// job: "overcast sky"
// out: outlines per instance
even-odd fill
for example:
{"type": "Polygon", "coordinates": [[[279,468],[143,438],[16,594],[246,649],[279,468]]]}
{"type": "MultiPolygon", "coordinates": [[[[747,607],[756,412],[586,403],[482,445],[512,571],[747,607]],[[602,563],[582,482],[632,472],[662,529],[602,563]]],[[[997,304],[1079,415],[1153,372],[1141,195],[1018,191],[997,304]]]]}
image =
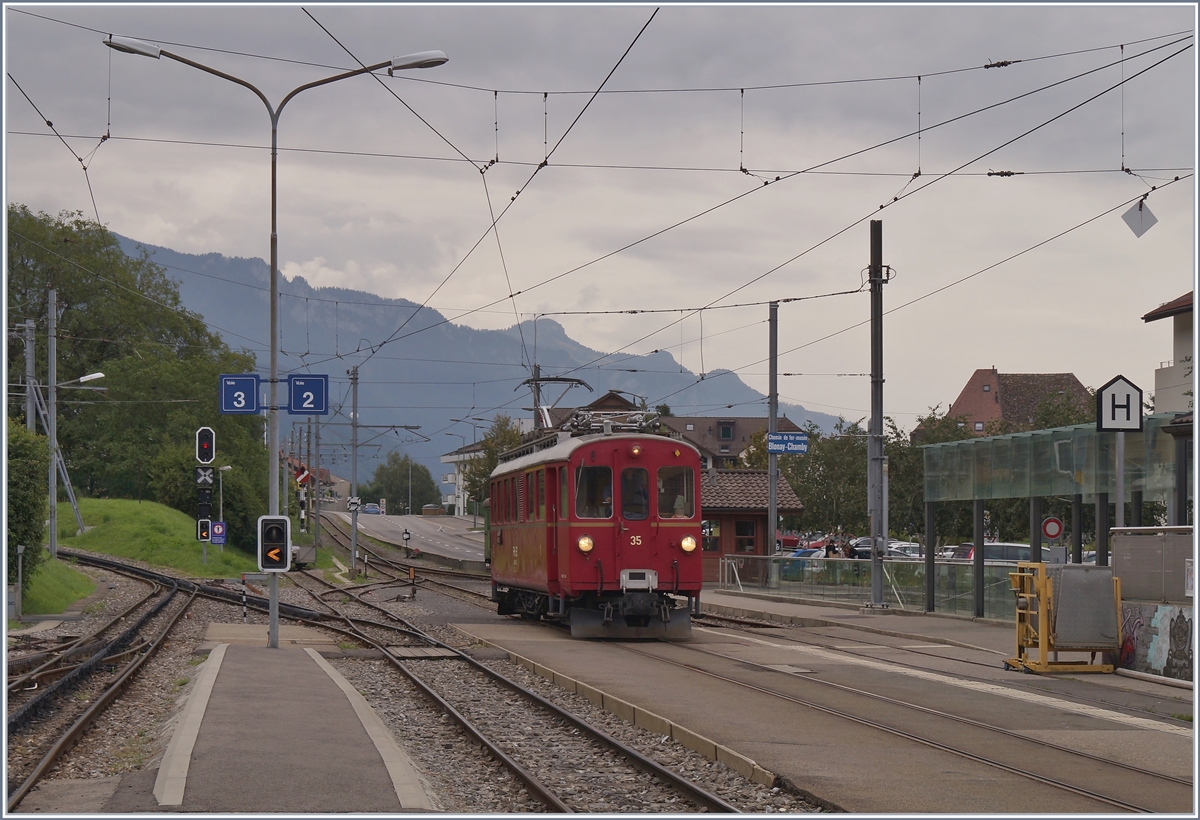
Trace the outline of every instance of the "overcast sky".
{"type": "MultiPolygon", "coordinates": [[[[1193,288],[1195,273],[1196,6],[660,6],[238,6],[10,4],[5,6],[6,197],[40,212],[77,211],[132,239],[185,252],[270,258],[269,117],[250,91],[177,62],[119,53],[102,45],[107,34],[139,38],[248,81],[275,104],[298,85],[410,52],[440,48],[451,60],[439,68],[351,79],[301,93],[284,108],[279,127],[279,259],[283,275],[423,302],[473,327],[502,328],[539,314],[554,315],[572,337],[603,352],[668,350],[690,370],[733,369],[765,393],[768,300],[780,300],[780,372],[781,399],[853,419],[870,415],[868,292],[789,301],[860,289],[869,260],[869,219],[883,221],[884,259],[894,276],[885,289],[885,413],[910,430],[918,413],[950,403],[977,367],[1015,373],[1071,371],[1092,388],[1120,373],[1151,392],[1155,367],[1172,356],[1169,320],[1145,325],[1140,316],[1193,288]],[[1120,217],[1155,185],[1145,204],[1159,222],[1138,239],[1120,217]],[[671,313],[580,315],[637,309],[671,313]]],[[[685,393],[665,399],[686,407],[685,393]]]]}

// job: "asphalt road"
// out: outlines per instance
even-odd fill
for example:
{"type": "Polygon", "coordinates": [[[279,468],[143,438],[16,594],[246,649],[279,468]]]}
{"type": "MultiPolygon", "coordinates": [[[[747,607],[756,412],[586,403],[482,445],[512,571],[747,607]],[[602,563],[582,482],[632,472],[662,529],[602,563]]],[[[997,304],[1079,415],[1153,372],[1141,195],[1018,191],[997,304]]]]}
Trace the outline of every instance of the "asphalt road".
{"type": "MultiPolygon", "coordinates": [[[[407,545],[423,552],[438,554],[449,558],[466,561],[484,561],[483,532],[471,532],[472,521],[471,517],[404,515],[367,515],[359,514],[358,519],[359,531],[380,540],[400,546],[404,546],[403,533],[407,528],[411,536],[407,545]]],[[[349,522],[351,514],[343,512],[334,513],[349,522]]],[[[482,516],[477,521],[482,527],[482,516]]]]}

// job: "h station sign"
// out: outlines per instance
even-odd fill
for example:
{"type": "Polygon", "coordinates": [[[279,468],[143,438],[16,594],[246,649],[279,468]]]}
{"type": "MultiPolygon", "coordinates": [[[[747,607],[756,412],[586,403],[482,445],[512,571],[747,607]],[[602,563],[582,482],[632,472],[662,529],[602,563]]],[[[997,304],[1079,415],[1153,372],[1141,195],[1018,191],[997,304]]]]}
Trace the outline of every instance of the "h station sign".
{"type": "Polygon", "coordinates": [[[1096,428],[1098,432],[1141,432],[1143,428],[1142,404],[1143,398],[1142,390],[1119,374],[1103,386],[1096,392],[1097,414],[1097,424],[1096,428]]]}

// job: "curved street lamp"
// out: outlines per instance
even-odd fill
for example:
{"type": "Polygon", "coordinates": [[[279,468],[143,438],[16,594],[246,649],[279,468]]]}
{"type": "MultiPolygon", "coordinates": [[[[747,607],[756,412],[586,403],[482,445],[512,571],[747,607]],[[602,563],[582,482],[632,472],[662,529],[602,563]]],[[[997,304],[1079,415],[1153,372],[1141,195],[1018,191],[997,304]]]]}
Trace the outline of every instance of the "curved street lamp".
{"type": "MultiPolygon", "coordinates": [[[[121,52],[159,59],[165,57],[245,87],[256,95],[265,105],[271,121],[271,223],[270,246],[270,357],[268,428],[269,472],[268,505],[270,515],[277,515],[279,510],[279,457],[280,451],[277,397],[278,375],[278,264],[277,237],[277,134],[280,114],[289,101],[303,91],[385,68],[390,75],[397,70],[432,68],[446,63],[449,59],[442,51],[424,51],[392,59],[301,85],[284,96],[277,106],[273,107],[262,92],[247,81],[163,49],[151,43],[131,38],[110,36],[103,41],[108,47],[121,52]]],[[[268,646],[278,648],[278,573],[271,573],[270,586],[268,646]]]]}

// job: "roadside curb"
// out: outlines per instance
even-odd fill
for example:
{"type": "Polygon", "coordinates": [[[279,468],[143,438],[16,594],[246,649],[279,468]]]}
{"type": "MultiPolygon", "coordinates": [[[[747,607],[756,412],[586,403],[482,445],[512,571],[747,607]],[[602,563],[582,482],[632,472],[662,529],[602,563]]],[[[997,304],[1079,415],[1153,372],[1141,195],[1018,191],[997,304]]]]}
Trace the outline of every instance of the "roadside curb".
{"type": "Polygon", "coordinates": [[[472,639],[504,652],[510,660],[552,682],[560,688],[581,696],[597,706],[644,730],[667,737],[710,760],[722,763],[749,780],[769,788],[777,786],[778,777],[749,758],[667,719],[570,677],[564,675],[489,641],[471,635],[472,639]]]}

